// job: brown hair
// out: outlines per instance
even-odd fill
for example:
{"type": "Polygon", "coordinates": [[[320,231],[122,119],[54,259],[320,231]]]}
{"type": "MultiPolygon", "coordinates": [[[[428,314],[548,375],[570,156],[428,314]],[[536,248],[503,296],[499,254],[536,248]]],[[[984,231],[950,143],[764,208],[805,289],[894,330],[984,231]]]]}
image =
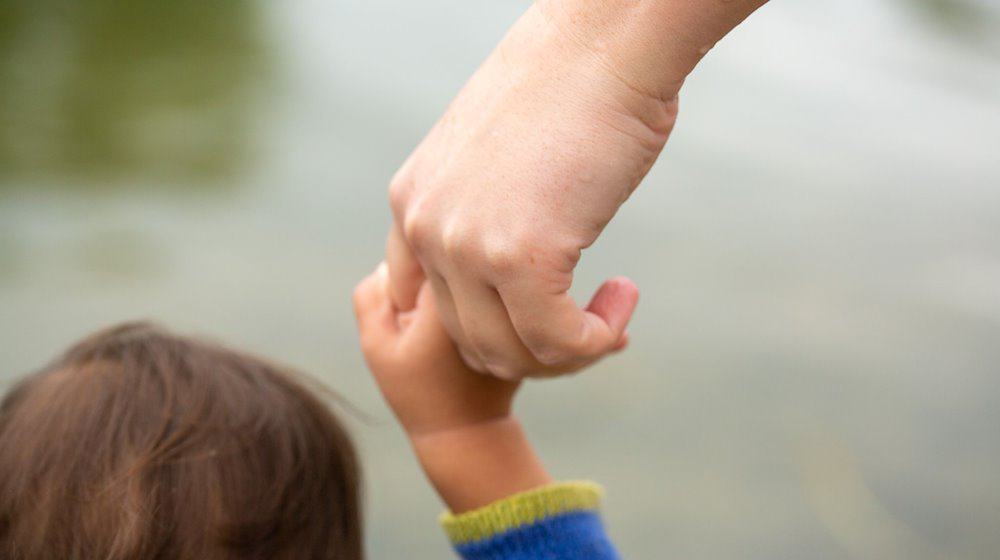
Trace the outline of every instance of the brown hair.
{"type": "Polygon", "coordinates": [[[64,559],[319,559],[354,560],[362,558],[359,467],[349,436],[330,410],[289,373],[259,359],[196,340],[174,336],[145,323],[131,323],[98,333],[74,346],[53,364],[22,381],[0,403],[0,557],[9,560],[64,559]]]}

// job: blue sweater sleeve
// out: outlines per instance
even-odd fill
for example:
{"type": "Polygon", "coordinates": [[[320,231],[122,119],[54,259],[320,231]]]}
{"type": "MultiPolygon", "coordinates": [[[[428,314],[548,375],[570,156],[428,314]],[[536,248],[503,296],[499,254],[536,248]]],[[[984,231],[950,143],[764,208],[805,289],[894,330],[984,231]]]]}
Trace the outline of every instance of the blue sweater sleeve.
{"type": "Polygon", "coordinates": [[[554,484],[510,497],[480,509],[457,516],[444,514],[442,524],[459,556],[466,560],[616,560],[620,558],[606,533],[598,511],[602,490],[595,484],[586,481],[554,484]]]}

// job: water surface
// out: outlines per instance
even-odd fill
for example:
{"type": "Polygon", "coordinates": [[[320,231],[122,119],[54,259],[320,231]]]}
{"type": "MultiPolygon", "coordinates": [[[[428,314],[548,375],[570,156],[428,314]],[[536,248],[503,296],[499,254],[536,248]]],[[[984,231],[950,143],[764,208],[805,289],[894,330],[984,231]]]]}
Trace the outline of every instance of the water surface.
{"type": "MultiPolygon", "coordinates": [[[[607,276],[629,274],[644,290],[629,352],[573,379],[527,387],[520,407],[550,468],[559,477],[592,477],[608,487],[607,521],[628,558],[989,559],[1000,549],[1000,154],[1000,13],[990,0],[801,0],[774,2],[712,52],[684,91],[682,119],[661,161],[580,266],[577,295],[582,299],[607,276]]],[[[353,423],[367,466],[370,550],[373,558],[442,558],[448,549],[434,522],[438,506],[362,367],[350,314],[349,289],[378,262],[386,226],[385,182],[526,3],[444,0],[419,2],[294,0],[287,2],[78,2],[71,8],[47,2],[0,0],[0,385],[8,383],[92,328],[143,316],[265,353],[321,377],[377,420],[353,423]]]]}

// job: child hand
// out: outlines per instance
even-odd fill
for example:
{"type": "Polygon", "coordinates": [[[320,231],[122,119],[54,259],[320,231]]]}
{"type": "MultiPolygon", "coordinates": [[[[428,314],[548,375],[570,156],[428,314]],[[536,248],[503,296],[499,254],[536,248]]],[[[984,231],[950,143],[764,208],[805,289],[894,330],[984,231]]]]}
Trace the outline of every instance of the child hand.
{"type": "Polygon", "coordinates": [[[440,322],[431,290],[426,285],[421,289],[416,307],[412,312],[400,313],[391,304],[388,272],[384,263],[355,289],[354,298],[362,349],[377,384],[410,440],[416,455],[429,479],[452,512],[459,513],[483,506],[502,498],[551,483],[551,479],[533,451],[519,422],[511,413],[512,399],[520,384],[470,370],[460,357],[452,341],[440,322]]]}
{"type": "Polygon", "coordinates": [[[354,304],[359,327],[362,350],[380,390],[406,432],[412,436],[460,428],[503,418],[509,416],[513,397],[520,383],[506,381],[470,370],[460,358],[452,341],[440,322],[429,284],[421,290],[415,310],[401,314],[393,308],[390,300],[387,268],[384,264],[358,285],[354,294],[354,304]]]}

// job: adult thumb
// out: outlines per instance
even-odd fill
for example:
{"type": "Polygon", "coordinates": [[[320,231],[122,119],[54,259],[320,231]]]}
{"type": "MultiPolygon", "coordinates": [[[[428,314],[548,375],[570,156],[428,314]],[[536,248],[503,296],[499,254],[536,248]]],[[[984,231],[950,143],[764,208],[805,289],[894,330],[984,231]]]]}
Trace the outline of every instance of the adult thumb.
{"type": "Polygon", "coordinates": [[[605,282],[597,291],[587,306],[586,310],[602,318],[607,324],[611,331],[617,335],[619,340],[625,334],[625,330],[638,303],[639,292],[636,284],[626,277],[615,277],[605,282]]]}

